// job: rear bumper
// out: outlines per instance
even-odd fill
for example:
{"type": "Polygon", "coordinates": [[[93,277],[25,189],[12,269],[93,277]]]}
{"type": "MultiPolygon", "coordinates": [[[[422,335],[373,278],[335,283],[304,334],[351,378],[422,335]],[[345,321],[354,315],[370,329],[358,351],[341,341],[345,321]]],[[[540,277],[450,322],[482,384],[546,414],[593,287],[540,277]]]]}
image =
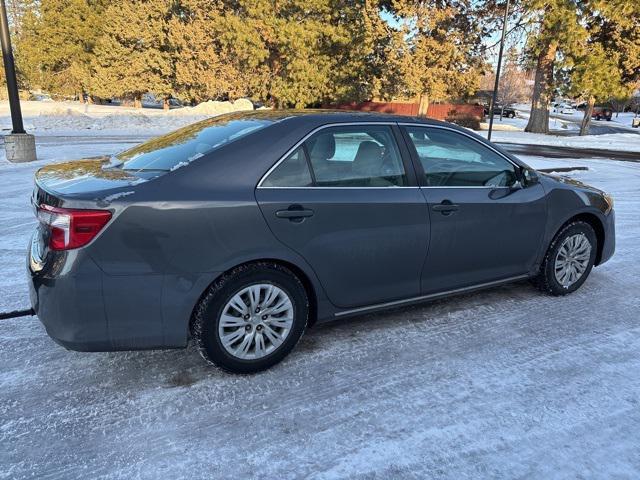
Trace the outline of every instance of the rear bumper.
{"type": "Polygon", "coordinates": [[[48,252],[46,261],[40,261],[36,252],[28,252],[27,269],[30,296],[32,307],[51,338],[57,343],[70,350],[83,351],[110,351],[184,347],[187,343],[189,322],[192,311],[201,294],[216,275],[122,275],[114,276],[106,275],[83,249],[64,252],[48,252]]]}
{"type": "Polygon", "coordinates": [[[605,216],[604,227],[604,242],[600,258],[596,265],[601,265],[610,259],[614,255],[616,243],[615,220],[615,212],[613,209],[605,216]]]}
{"type": "MultiPolygon", "coordinates": [[[[57,271],[54,264],[52,268],[46,268],[38,272],[34,272],[31,265],[26,266],[29,279],[29,291],[32,307],[51,338],[57,343],[70,350],[87,351],[107,351],[112,350],[102,296],[101,272],[90,259],[84,262],[81,270],[77,269],[73,273],[57,271]]],[[[56,254],[57,265],[64,265],[68,260],[68,253],[56,254]]]]}

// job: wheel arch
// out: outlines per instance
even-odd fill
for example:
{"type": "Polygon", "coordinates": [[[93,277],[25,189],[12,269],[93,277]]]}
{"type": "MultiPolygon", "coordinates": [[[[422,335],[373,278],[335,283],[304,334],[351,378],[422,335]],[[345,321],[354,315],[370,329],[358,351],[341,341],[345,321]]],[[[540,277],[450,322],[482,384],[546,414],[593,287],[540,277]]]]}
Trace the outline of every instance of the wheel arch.
{"type": "Polygon", "coordinates": [[[310,277],[303,269],[291,262],[282,259],[265,257],[267,258],[254,259],[239,263],[222,272],[209,282],[196,301],[192,309],[189,321],[189,331],[191,333],[196,311],[203,298],[207,295],[212,284],[219,278],[237,268],[254,264],[263,264],[265,263],[279,265],[291,271],[303,285],[307,294],[309,305],[309,317],[307,325],[310,327],[316,323],[318,318],[318,296],[314,285],[310,277]]]}
{"type": "Polygon", "coordinates": [[[595,213],[587,212],[583,212],[573,216],[570,218],[557,228],[552,238],[552,241],[561,230],[567,225],[573,222],[582,221],[588,224],[593,228],[596,235],[597,243],[597,251],[594,265],[596,266],[600,264],[602,257],[603,249],[605,241],[605,229],[602,221],[595,213]]]}

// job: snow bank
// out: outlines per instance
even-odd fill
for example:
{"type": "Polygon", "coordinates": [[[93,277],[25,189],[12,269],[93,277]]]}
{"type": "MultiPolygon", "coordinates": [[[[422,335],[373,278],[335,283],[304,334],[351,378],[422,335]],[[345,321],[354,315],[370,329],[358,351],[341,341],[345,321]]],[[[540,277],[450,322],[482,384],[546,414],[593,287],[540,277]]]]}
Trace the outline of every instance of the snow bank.
{"type": "MultiPolygon", "coordinates": [[[[640,161],[640,135],[632,133],[626,133],[599,135],[573,136],[561,136],[538,134],[516,131],[495,131],[492,136],[492,141],[502,143],[511,143],[533,145],[541,145],[603,150],[616,151],[639,152],[638,159],[640,161]]],[[[477,132],[481,135],[486,137],[487,132],[477,132]]]]}
{"type": "MultiPolygon", "coordinates": [[[[522,128],[518,126],[507,123],[503,123],[498,121],[494,119],[493,131],[522,131],[522,128]]],[[[489,122],[480,122],[480,130],[489,130],[489,122]]]]}
{"type": "MultiPolygon", "coordinates": [[[[23,112],[25,127],[30,133],[50,135],[69,135],[71,131],[75,136],[99,131],[105,134],[140,134],[155,135],[167,132],[212,116],[238,111],[253,111],[253,104],[248,99],[240,99],[233,102],[207,101],[193,107],[179,108],[167,111],[147,108],[141,109],[112,105],[88,105],[75,102],[45,102],[29,101],[21,102],[23,112]]],[[[0,103],[0,128],[6,131],[12,129],[8,102],[4,101],[0,103]]]]}
{"type": "Polygon", "coordinates": [[[203,102],[193,107],[187,107],[171,110],[168,114],[177,116],[188,115],[216,115],[238,111],[249,111],[253,110],[253,105],[251,101],[246,99],[239,99],[233,102],[225,101],[209,101],[203,102]]]}

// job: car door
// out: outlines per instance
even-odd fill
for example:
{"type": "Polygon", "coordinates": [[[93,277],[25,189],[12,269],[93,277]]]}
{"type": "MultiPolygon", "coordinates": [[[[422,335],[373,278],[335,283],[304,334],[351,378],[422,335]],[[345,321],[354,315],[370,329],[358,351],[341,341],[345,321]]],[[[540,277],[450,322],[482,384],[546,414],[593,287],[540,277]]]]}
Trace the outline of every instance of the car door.
{"type": "Polygon", "coordinates": [[[403,128],[414,158],[420,184],[430,209],[431,228],[430,249],[422,273],[422,293],[426,294],[454,289],[524,275],[533,267],[542,243],[546,219],[546,205],[544,188],[538,183],[523,187],[519,180],[520,176],[519,168],[503,155],[469,135],[446,127],[403,126],[403,128]]]}
{"type": "Polygon", "coordinates": [[[412,165],[397,125],[387,124],[351,124],[322,127],[301,142],[266,174],[256,189],[256,199],[275,237],[302,256],[315,271],[331,302],[338,307],[355,307],[420,295],[420,277],[429,242],[427,203],[417,184],[412,165]]]}

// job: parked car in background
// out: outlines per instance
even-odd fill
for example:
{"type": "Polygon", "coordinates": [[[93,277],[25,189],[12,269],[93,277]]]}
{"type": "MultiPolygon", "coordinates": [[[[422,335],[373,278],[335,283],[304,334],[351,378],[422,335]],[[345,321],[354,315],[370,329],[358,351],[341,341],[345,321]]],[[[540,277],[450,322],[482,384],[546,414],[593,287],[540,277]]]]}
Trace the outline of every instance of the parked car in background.
{"type": "Polygon", "coordinates": [[[53,100],[49,94],[45,93],[34,93],[30,94],[29,99],[31,101],[52,102],[53,100]]]}
{"type": "Polygon", "coordinates": [[[607,107],[600,107],[596,106],[593,111],[592,116],[595,120],[600,120],[605,119],[606,121],[610,121],[612,120],[613,110],[607,107]]]}
{"type": "Polygon", "coordinates": [[[466,129],[434,120],[363,112],[265,111],[217,115],[113,156],[49,165],[38,170],[32,200],[39,222],[27,256],[32,306],[53,340],[72,350],[104,351],[186,347],[190,333],[205,359],[231,372],[247,373],[263,370],[282,360],[293,349],[308,325],[426,301],[529,278],[545,293],[564,296],[580,288],[594,268],[612,257],[615,245],[613,200],[603,192],[573,180],[539,173],[511,154],[466,129]]]}
{"type": "Polygon", "coordinates": [[[572,115],[576,113],[576,109],[572,105],[564,103],[560,104],[555,104],[553,107],[553,112],[561,114],[572,115]]]}
{"type": "MultiPolygon", "coordinates": [[[[513,107],[507,106],[503,106],[498,104],[494,106],[493,110],[494,116],[501,115],[508,118],[514,118],[518,115],[516,111],[513,107]]],[[[488,105],[484,105],[484,112],[485,116],[489,116],[490,112],[490,108],[488,105]]]]}

